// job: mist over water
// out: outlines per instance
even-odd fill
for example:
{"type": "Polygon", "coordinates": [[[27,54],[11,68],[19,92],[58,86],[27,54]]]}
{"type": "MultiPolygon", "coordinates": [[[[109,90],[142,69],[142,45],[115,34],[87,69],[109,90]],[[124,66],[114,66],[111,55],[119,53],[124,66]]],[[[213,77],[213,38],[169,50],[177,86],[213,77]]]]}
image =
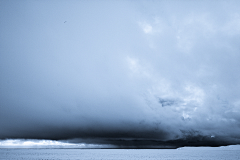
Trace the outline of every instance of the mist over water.
{"type": "Polygon", "coordinates": [[[101,2],[69,1],[0,1],[0,28],[1,32],[0,47],[0,139],[32,139],[63,140],[77,144],[90,144],[115,146],[121,148],[148,148],[194,146],[216,146],[236,144],[240,144],[240,98],[239,94],[240,86],[240,43],[240,3],[236,1],[198,1],[140,1],[136,2],[128,1],[101,2]]]}

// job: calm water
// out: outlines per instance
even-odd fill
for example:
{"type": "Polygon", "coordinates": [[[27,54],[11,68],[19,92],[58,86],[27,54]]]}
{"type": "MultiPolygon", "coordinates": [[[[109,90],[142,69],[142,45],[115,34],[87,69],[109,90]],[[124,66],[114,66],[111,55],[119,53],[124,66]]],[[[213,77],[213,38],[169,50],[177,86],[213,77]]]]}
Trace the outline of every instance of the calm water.
{"type": "Polygon", "coordinates": [[[119,160],[123,159],[132,160],[136,160],[140,159],[147,160],[157,160],[155,159],[164,160],[224,160],[228,159],[235,160],[240,160],[240,149],[232,149],[227,147],[225,148],[193,148],[171,149],[0,149],[0,160],[15,160],[19,159],[32,160],[74,160],[79,159],[89,160],[93,159],[102,160],[100,159],[109,160],[119,160]]]}

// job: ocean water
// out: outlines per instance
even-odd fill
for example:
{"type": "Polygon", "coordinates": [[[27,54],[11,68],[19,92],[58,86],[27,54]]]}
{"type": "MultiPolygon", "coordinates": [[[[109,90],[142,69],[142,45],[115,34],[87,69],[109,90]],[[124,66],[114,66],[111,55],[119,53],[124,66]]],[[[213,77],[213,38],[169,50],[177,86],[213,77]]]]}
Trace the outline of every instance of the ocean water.
{"type": "Polygon", "coordinates": [[[240,149],[233,149],[229,147],[219,148],[195,147],[191,148],[187,147],[188,148],[174,149],[0,149],[0,160],[60,160],[118,160],[124,160],[122,159],[131,160],[229,160],[240,160],[240,149]]]}

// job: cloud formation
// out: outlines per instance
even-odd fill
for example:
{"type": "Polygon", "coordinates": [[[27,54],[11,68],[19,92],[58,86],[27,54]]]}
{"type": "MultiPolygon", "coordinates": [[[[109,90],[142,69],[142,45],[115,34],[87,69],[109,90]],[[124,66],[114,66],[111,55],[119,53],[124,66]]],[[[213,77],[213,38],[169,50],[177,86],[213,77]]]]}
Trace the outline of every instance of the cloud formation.
{"type": "Polygon", "coordinates": [[[117,2],[34,2],[27,1],[23,2],[0,2],[1,35],[0,46],[0,138],[50,139],[55,140],[72,139],[74,143],[109,144],[124,147],[128,146],[155,147],[171,146],[175,147],[191,145],[207,145],[214,146],[240,143],[240,99],[239,95],[240,83],[239,45],[240,39],[240,14],[239,9],[240,3],[236,1],[168,2],[163,1],[117,2]]]}

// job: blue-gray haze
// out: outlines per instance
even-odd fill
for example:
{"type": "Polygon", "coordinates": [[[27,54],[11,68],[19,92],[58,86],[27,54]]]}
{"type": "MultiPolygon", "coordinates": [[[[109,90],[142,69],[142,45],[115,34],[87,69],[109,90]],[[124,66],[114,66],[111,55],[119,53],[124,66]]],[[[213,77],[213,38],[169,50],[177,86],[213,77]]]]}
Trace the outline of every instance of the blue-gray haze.
{"type": "Polygon", "coordinates": [[[41,139],[72,139],[72,142],[78,142],[102,144],[111,144],[123,147],[129,146],[152,147],[195,145],[205,145],[214,146],[240,143],[240,8],[240,1],[206,1],[95,1],[41,1],[19,0],[5,1],[1,0],[0,5],[0,139],[14,138],[41,139]]]}

